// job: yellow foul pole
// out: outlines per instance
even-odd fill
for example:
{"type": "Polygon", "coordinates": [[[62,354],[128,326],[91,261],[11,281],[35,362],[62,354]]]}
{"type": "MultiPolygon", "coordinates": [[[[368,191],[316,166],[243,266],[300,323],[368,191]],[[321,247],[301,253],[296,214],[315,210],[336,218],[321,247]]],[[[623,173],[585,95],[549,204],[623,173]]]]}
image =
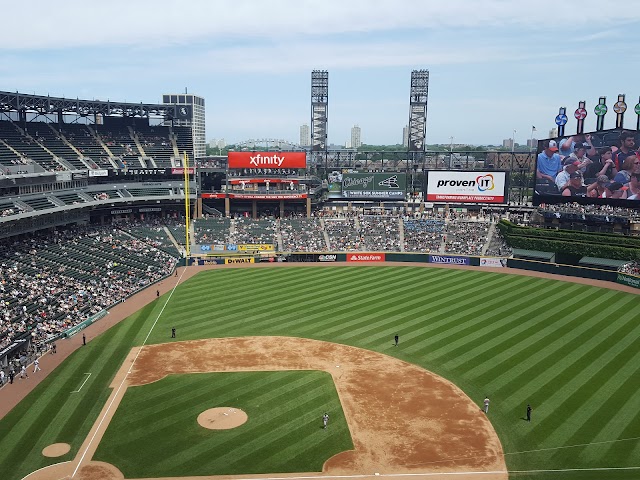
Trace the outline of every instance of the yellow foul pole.
{"type": "Polygon", "coordinates": [[[185,236],[185,243],[186,259],[190,258],[190,237],[189,233],[190,227],[190,209],[189,186],[189,174],[188,157],[186,151],[184,153],[183,169],[184,167],[184,182],[185,204],[185,217],[186,221],[185,236]]]}

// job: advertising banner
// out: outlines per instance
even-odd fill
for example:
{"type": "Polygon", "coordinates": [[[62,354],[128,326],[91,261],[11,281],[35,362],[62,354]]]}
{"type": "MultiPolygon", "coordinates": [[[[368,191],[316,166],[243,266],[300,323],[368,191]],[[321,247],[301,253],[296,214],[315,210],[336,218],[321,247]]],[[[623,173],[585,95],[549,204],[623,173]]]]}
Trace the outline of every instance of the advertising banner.
{"type": "Polygon", "coordinates": [[[427,181],[426,200],[432,202],[479,203],[489,203],[500,204],[506,202],[506,172],[494,171],[489,172],[475,171],[429,171],[427,181]]]}
{"type": "Polygon", "coordinates": [[[226,194],[224,193],[202,193],[201,196],[201,198],[206,199],[211,199],[213,198],[218,199],[222,199],[226,198],[226,194]]]}
{"type": "Polygon", "coordinates": [[[246,200],[283,200],[306,199],[308,194],[304,193],[305,194],[229,194],[229,198],[233,199],[246,200]]]}
{"type": "Polygon", "coordinates": [[[250,263],[254,263],[255,261],[253,257],[238,257],[234,258],[224,258],[225,264],[239,264],[250,263]]]}
{"type": "Polygon", "coordinates": [[[467,257],[448,256],[442,255],[434,255],[430,254],[428,262],[430,263],[441,264],[464,265],[470,265],[470,259],[467,257]]]}
{"type": "MultiPolygon", "coordinates": [[[[176,175],[184,175],[185,171],[185,169],[183,168],[171,168],[171,174],[176,175]]],[[[192,167],[188,167],[187,169],[187,173],[189,174],[193,174],[194,172],[194,168],[192,167]]]]}
{"type": "Polygon", "coordinates": [[[336,262],[337,260],[337,255],[335,254],[322,254],[318,256],[318,261],[323,262],[336,262]]]}
{"type": "Polygon", "coordinates": [[[347,262],[385,262],[385,253],[347,253],[346,258],[347,262]]]}
{"type": "Polygon", "coordinates": [[[306,168],[306,152],[228,152],[228,168],[257,168],[278,169],[283,168],[302,169],[306,168]]]}
{"type": "Polygon", "coordinates": [[[95,170],[89,170],[89,177],[104,177],[108,176],[108,170],[104,169],[97,169],[95,170]]]}
{"type": "Polygon", "coordinates": [[[640,288],[640,277],[638,277],[622,273],[618,273],[616,282],[621,284],[637,288],[640,288]]]}
{"type": "Polygon", "coordinates": [[[481,257],[480,260],[480,264],[478,264],[482,267],[505,267],[506,265],[506,260],[504,259],[493,257],[481,257]]]}
{"type": "Polygon", "coordinates": [[[346,173],[342,174],[341,189],[342,187],[342,197],[354,199],[365,198],[372,198],[384,200],[404,200],[406,192],[406,174],[389,172],[391,173],[346,173]]]}
{"type": "Polygon", "coordinates": [[[274,251],[275,249],[275,245],[271,244],[239,244],[238,247],[238,251],[274,251]]]}

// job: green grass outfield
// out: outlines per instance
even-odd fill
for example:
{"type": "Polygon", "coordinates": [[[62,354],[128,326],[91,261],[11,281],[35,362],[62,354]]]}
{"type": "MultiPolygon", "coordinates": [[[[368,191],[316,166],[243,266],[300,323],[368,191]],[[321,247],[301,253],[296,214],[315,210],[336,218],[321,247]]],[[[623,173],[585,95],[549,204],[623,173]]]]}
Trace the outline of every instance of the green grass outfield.
{"type": "MultiPolygon", "coordinates": [[[[359,267],[303,267],[213,270],[200,273],[175,291],[147,342],[154,343],[170,342],[170,327],[176,326],[179,340],[248,335],[289,335],[343,343],[392,355],[427,368],[451,380],[480,404],[486,393],[492,400],[489,416],[501,438],[510,470],[545,470],[640,466],[640,299],[639,295],[544,279],[475,271],[416,267],[359,267]],[[533,421],[529,424],[522,419],[527,401],[533,405],[533,421]],[[391,347],[394,333],[400,334],[400,348],[391,347]]],[[[167,294],[77,351],[0,422],[0,471],[3,479],[17,479],[42,466],[73,458],[109,395],[108,385],[131,347],[141,344],[163,307],[167,294]],[[45,459],[39,452],[53,442],[71,443],[72,452],[59,459],[45,459]],[[69,394],[84,380],[84,372],[93,373],[80,394],[69,394]]],[[[623,480],[640,478],[640,469],[510,475],[515,479],[546,480],[607,479],[623,480]]]]}

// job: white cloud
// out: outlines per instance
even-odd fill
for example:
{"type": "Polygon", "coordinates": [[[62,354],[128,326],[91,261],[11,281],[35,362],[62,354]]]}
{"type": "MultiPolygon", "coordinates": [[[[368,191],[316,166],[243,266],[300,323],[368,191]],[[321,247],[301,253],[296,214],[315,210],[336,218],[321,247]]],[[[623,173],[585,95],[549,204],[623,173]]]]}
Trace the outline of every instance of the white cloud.
{"type": "Polygon", "coordinates": [[[549,26],[549,16],[553,18],[552,27],[568,18],[565,28],[602,27],[618,22],[623,11],[624,22],[640,20],[640,1],[619,0],[613,8],[605,8],[601,0],[538,0],[532,1],[506,0],[428,0],[324,0],[320,2],[313,0],[193,0],[178,2],[174,0],[112,0],[108,2],[32,0],[26,3],[12,2],[3,6],[3,18],[13,20],[3,22],[3,39],[0,50],[51,49],[116,45],[178,45],[196,41],[214,41],[218,39],[284,38],[318,36],[345,33],[399,31],[410,29],[489,27],[518,28],[535,30],[549,26]]]}

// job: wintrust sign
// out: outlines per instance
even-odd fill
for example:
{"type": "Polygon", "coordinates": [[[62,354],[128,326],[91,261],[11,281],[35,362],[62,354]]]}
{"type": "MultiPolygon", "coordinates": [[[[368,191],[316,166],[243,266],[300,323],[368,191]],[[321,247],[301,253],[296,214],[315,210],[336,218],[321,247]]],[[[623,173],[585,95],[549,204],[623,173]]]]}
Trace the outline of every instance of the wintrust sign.
{"type": "Polygon", "coordinates": [[[306,168],[306,152],[229,152],[228,157],[228,164],[229,168],[265,168],[269,169],[286,168],[306,168]]]}
{"type": "Polygon", "coordinates": [[[385,253],[348,253],[346,256],[348,262],[385,262],[385,253]]]}

